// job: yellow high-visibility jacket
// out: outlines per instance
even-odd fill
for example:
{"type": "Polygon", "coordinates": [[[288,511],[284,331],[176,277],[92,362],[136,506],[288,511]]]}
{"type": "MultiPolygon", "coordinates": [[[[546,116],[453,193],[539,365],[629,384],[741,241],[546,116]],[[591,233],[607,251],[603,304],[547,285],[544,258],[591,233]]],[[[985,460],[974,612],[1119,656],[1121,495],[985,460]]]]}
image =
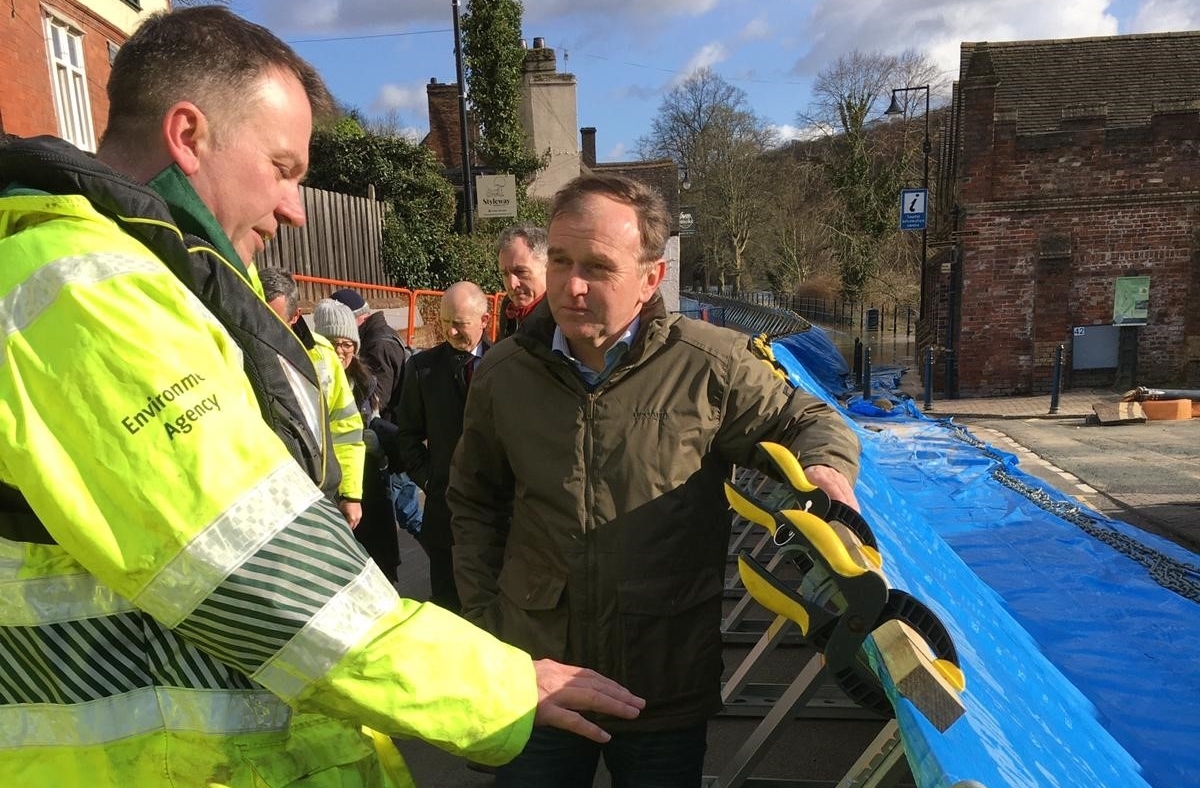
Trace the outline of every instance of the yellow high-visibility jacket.
{"type": "Polygon", "coordinates": [[[0,529],[0,773],[13,786],[396,786],[412,784],[387,736],[418,737],[485,763],[503,763],[521,750],[532,724],[537,695],[531,659],[436,606],[401,599],[354,540],[343,519],[266,423],[232,334],[163,261],[173,251],[147,247],[141,237],[171,235],[185,248],[162,200],[59,144],[47,154],[35,144],[15,143],[0,150],[0,185],[16,181],[30,189],[78,189],[55,194],[11,190],[0,198],[0,529]]]}
{"type": "Polygon", "coordinates": [[[366,453],[363,433],[364,425],[350,384],[336,351],[327,338],[315,332],[310,332],[314,345],[306,350],[314,365],[327,406],[329,426],[334,450],[341,473],[341,480],[338,491],[341,496],[355,500],[361,500],[363,493],[364,465],[366,453]]]}

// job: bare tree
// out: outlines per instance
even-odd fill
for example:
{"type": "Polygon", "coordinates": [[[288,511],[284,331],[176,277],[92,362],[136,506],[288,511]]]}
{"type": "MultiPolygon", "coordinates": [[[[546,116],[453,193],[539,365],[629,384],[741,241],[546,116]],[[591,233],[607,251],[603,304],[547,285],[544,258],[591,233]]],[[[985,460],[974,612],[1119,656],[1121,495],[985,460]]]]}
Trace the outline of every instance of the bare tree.
{"type": "MultiPolygon", "coordinates": [[[[853,297],[860,297],[869,282],[875,279],[881,262],[882,240],[893,231],[895,199],[913,160],[914,145],[906,123],[897,136],[888,125],[878,122],[894,88],[930,85],[931,93],[940,92],[939,71],[927,56],[912,50],[896,55],[855,51],[843,56],[816,75],[810,107],[796,115],[799,122],[823,130],[827,137],[824,160],[830,184],[838,202],[827,220],[834,253],[839,263],[844,294],[853,297]]],[[[920,90],[897,95],[911,101],[920,95],[920,90]]],[[[920,136],[914,141],[919,152],[920,136]]]]}
{"type": "Polygon", "coordinates": [[[762,231],[757,235],[751,254],[754,261],[753,272],[767,280],[778,292],[795,292],[803,283],[816,277],[836,273],[827,227],[832,206],[824,167],[807,154],[811,143],[795,142],[781,150],[770,153],[766,156],[767,172],[758,185],[764,196],[766,221],[762,231]]]}
{"type": "Polygon", "coordinates": [[[765,197],[761,190],[762,155],[775,143],[773,132],[750,108],[745,93],[708,68],[697,71],[665,95],[648,135],[638,142],[643,158],[670,158],[686,169],[692,187],[688,198],[697,211],[697,237],[705,251],[706,265],[717,273],[722,285],[731,280],[740,288],[746,284],[747,267],[746,252],[754,234],[766,222],[765,197]]]}

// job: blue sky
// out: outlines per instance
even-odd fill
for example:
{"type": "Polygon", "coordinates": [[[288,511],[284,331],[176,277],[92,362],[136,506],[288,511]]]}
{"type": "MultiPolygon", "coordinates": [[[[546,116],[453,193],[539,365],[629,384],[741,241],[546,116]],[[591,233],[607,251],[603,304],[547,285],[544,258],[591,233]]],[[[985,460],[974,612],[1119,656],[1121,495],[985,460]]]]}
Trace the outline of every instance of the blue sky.
{"type": "MultiPolygon", "coordinates": [[[[1006,41],[1200,29],[1200,0],[927,0],[910,4],[881,0],[525,0],[524,33],[527,41],[539,36],[558,52],[558,69],[577,76],[579,126],[597,126],[597,147],[600,160],[635,158],[637,139],[646,133],[665,93],[697,68],[707,65],[747,93],[751,107],[786,139],[799,133],[796,114],[808,107],[811,79],[822,67],[852,50],[892,52],[913,48],[926,52],[951,80],[955,78],[961,41],[1006,41]]],[[[338,99],[378,118],[390,113],[416,137],[428,129],[424,89],[430,78],[453,83],[455,75],[450,0],[231,0],[233,10],[274,30],[320,70],[338,99]]]]}

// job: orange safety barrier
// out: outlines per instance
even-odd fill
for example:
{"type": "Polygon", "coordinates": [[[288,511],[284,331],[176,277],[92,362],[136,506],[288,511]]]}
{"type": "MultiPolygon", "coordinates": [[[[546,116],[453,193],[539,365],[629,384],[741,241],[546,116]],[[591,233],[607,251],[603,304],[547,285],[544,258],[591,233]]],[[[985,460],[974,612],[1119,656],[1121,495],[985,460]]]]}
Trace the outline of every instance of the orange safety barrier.
{"type": "MultiPolygon", "coordinates": [[[[439,319],[427,322],[422,318],[422,323],[430,329],[419,338],[416,317],[418,310],[418,299],[425,297],[436,297],[439,301],[444,291],[403,288],[326,278],[294,273],[294,278],[301,290],[301,302],[314,302],[339,289],[351,288],[361,293],[373,309],[404,308],[407,313],[407,324],[403,327],[405,343],[411,347],[428,348],[440,343],[444,338],[439,319]]],[[[499,308],[505,293],[501,292],[487,296],[492,317],[488,330],[488,338],[494,342],[499,328],[499,308]]]]}

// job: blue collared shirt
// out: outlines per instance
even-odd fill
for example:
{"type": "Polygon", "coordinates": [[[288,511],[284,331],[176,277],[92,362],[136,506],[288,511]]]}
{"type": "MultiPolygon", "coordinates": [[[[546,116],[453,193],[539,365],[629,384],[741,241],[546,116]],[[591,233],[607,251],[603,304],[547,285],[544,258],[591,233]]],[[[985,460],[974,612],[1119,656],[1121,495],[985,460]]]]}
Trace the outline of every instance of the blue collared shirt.
{"type": "Polygon", "coordinates": [[[640,316],[636,316],[617,341],[604,355],[605,367],[601,373],[593,370],[572,355],[568,344],[560,328],[556,325],[552,341],[552,350],[570,362],[577,373],[589,389],[593,389],[607,379],[632,345],[637,335],[640,324],[640,316]]]}

